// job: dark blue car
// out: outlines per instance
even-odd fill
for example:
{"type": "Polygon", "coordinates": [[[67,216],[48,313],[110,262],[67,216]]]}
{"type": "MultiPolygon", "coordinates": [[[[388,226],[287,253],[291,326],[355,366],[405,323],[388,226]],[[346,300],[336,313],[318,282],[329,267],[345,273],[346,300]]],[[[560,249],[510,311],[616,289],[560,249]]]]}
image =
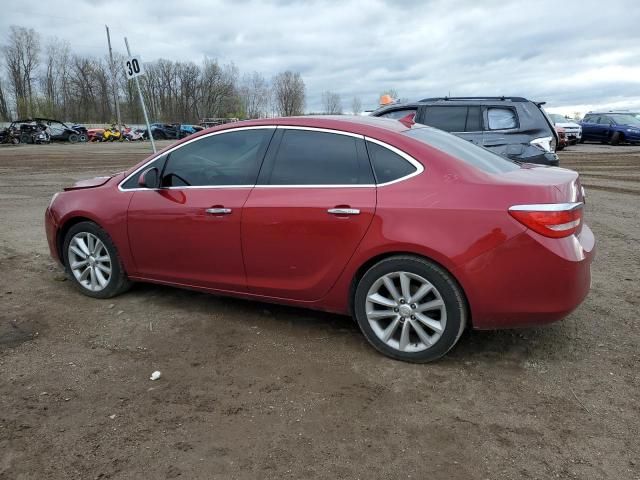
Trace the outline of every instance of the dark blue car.
{"type": "Polygon", "coordinates": [[[635,143],[640,143],[640,120],[634,114],[627,112],[589,112],[580,123],[582,127],[582,136],[581,143],[586,140],[595,141],[617,145],[624,142],[635,143]]]}

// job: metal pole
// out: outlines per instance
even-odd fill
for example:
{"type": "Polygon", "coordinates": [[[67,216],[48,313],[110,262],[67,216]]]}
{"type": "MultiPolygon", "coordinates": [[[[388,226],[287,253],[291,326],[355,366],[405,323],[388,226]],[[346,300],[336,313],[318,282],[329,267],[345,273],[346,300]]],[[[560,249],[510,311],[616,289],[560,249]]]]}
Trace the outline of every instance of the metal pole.
{"type": "MultiPolygon", "coordinates": [[[[147,127],[147,130],[149,138],[150,139],[153,151],[155,154],[157,152],[153,136],[151,130],[146,108],[141,90],[139,83],[138,76],[134,77],[134,78],[138,92],[140,101],[142,106],[144,116],[147,127]]],[[[130,59],[131,55],[129,44],[126,36],[124,39],[127,51],[129,57],[130,59]]]]}
{"type": "Polygon", "coordinates": [[[110,40],[110,36],[109,27],[105,25],[108,43],[110,62],[111,77],[113,93],[114,101],[116,110],[117,118],[118,130],[120,131],[122,126],[121,121],[121,117],[119,103],[119,99],[117,94],[115,68],[115,64],[113,58],[112,49],[110,40]]]}

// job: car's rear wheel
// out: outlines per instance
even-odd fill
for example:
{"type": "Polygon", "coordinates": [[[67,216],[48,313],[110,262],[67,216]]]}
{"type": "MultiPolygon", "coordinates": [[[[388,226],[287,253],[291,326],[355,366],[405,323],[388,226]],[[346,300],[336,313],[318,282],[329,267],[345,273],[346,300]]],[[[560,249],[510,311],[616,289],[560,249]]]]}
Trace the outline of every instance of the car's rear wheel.
{"type": "Polygon", "coordinates": [[[612,136],[610,141],[611,145],[619,145],[624,139],[623,135],[619,132],[614,132],[614,134],[612,136]]]}
{"type": "Polygon", "coordinates": [[[76,134],[70,134],[68,138],[68,141],[71,143],[78,143],[79,141],[79,136],[76,134]]]}
{"type": "Polygon", "coordinates": [[[72,226],[67,233],[63,245],[64,262],[67,274],[77,288],[86,295],[97,298],[109,298],[117,295],[127,290],[131,284],[127,277],[115,247],[109,235],[95,223],[86,221],[72,226]]]}
{"type": "Polygon", "coordinates": [[[439,266],[420,257],[406,256],[394,256],[382,260],[370,268],[358,282],[354,297],[354,312],[360,328],[371,345],[383,354],[398,360],[421,363],[435,360],[443,356],[456,344],[466,325],[467,309],[462,291],[453,278],[439,266]]]}

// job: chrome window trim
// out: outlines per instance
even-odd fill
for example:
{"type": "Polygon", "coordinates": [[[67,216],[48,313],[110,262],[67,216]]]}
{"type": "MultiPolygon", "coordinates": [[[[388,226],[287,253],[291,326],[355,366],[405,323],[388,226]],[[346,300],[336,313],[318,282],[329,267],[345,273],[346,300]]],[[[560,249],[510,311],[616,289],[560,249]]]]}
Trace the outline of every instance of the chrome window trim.
{"type": "Polygon", "coordinates": [[[263,125],[234,128],[210,133],[193,139],[172,148],[157,155],[123,179],[118,185],[118,190],[124,192],[173,190],[190,189],[211,189],[234,188],[372,188],[388,186],[411,178],[422,173],[425,169],[421,163],[403,151],[382,141],[360,134],[319,127],[294,126],[282,125],[263,125]],[[153,189],[149,188],[137,188],[123,189],[121,185],[137,174],[162,155],[165,155],[190,143],[210,136],[237,131],[252,129],[279,129],[302,130],[336,134],[358,138],[375,143],[395,153],[403,158],[417,169],[410,174],[391,181],[377,184],[339,184],[267,185],[250,184],[246,185],[220,185],[188,186],[166,187],[153,189]]]}
{"type": "Polygon", "coordinates": [[[302,130],[319,132],[326,133],[330,133],[363,139],[366,137],[361,134],[357,134],[350,132],[320,127],[293,126],[285,125],[277,125],[276,129],[295,130],[302,130]]]}
{"type": "Polygon", "coordinates": [[[584,202],[574,202],[570,203],[563,203],[541,204],[535,204],[515,205],[510,207],[508,211],[543,211],[547,212],[562,211],[569,211],[574,210],[583,206],[584,202]]]}
{"type": "Polygon", "coordinates": [[[382,187],[394,184],[411,178],[421,174],[424,170],[424,166],[418,161],[406,153],[399,149],[382,141],[364,136],[365,140],[379,145],[383,147],[388,149],[394,153],[402,157],[416,168],[416,170],[410,174],[391,181],[377,184],[378,187],[382,187]]]}
{"type": "Polygon", "coordinates": [[[163,155],[166,155],[195,141],[198,141],[204,138],[221,134],[245,130],[266,129],[274,129],[277,127],[273,125],[260,125],[258,126],[250,126],[234,128],[212,132],[187,141],[173,147],[168,150],[156,155],[147,162],[123,179],[118,185],[118,190],[123,192],[134,191],[142,191],[151,190],[155,191],[160,190],[182,188],[226,188],[233,187],[237,188],[246,187],[245,185],[197,186],[173,187],[168,187],[161,189],[135,188],[127,189],[123,189],[122,185],[132,177],[144,169],[151,163],[159,158],[163,155]]]}

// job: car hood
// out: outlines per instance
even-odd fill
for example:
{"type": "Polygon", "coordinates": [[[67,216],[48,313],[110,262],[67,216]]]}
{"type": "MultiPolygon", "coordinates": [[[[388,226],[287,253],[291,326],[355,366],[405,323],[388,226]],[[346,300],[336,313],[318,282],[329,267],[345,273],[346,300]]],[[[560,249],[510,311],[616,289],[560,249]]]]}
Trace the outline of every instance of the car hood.
{"type": "Polygon", "coordinates": [[[572,122],[556,122],[555,125],[560,127],[567,128],[579,128],[580,126],[579,124],[572,122]]]}

